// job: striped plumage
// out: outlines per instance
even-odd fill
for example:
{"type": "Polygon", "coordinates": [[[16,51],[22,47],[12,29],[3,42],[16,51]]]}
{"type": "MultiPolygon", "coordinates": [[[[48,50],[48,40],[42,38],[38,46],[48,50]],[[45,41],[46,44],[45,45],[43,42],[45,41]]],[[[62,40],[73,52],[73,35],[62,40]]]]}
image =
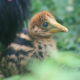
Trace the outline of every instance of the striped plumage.
{"type": "MultiPolygon", "coordinates": [[[[16,36],[16,33],[21,32],[24,24],[24,20],[26,23],[28,18],[29,20],[30,16],[30,0],[0,0],[0,60],[1,58],[1,53],[3,55],[2,51],[4,51],[7,47],[13,40],[16,36]]],[[[0,71],[0,79],[2,77],[1,70],[0,71]]]]}
{"type": "Polygon", "coordinates": [[[1,63],[0,67],[5,77],[8,77],[13,75],[20,74],[27,72],[30,72],[26,69],[25,68],[26,63],[27,65],[28,60],[32,58],[36,58],[40,60],[45,57],[47,57],[51,55],[46,51],[49,49],[51,49],[56,50],[56,46],[53,40],[52,41],[52,37],[53,33],[60,32],[66,32],[68,31],[67,28],[66,28],[58,23],[57,23],[55,19],[49,12],[45,11],[41,12],[37,14],[34,16],[33,17],[30,22],[29,29],[27,30],[28,29],[23,29],[22,33],[18,34],[17,32],[16,37],[14,40],[7,48],[2,54],[1,56],[1,60],[0,61],[1,61],[0,65],[1,63]],[[42,25],[45,24],[44,23],[49,25],[46,26],[46,25],[42,25]],[[54,21],[53,23],[51,22],[54,21]],[[44,26],[46,27],[44,28],[44,26]]]}

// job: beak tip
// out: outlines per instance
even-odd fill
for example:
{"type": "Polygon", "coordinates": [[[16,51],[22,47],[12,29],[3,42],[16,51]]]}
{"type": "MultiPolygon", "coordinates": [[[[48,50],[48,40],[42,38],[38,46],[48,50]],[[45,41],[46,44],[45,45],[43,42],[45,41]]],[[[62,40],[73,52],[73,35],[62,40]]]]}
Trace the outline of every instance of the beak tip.
{"type": "Polygon", "coordinates": [[[66,27],[66,32],[68,32],[68,29],[66,27]]]}
{"type": "Polygon", "coordinates": [[[63,32],[68,32],[68,29],[66,28],[61,31],[63,32]]]}

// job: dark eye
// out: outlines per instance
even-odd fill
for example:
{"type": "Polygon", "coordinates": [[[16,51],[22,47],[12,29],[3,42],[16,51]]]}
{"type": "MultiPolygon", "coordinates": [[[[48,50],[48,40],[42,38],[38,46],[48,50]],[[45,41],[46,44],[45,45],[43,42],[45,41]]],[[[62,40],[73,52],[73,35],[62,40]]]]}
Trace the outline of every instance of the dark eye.
{"type": "Polygon", "coordinates": [[[49,27],[48,26],[48,23],[46,22],[44,22],[42,26],[45,28],[49,27]]]}

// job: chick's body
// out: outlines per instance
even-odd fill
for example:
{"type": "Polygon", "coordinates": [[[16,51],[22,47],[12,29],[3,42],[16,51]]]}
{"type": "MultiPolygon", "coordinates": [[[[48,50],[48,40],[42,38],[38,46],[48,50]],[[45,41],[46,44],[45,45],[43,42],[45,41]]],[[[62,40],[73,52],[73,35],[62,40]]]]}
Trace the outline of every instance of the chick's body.
{"type": "MultiPolygon", "coordinates": [[[[33,58],[42,59],[44,57],[50,56],[49,55],[47,52],[48,49],[51,48],[56,49],[55,43],[54,43],[52,39],[46,39],[42,38],[44,39],[41,39],[37,40],[39,39],[34,40],[30,38],[28,34],[21,33],[20,36],[16,37],[16,38],[13,43],[11,43],[7,49],[3,54],[1,58],[2,58],[1,61],[0,65],[1,63],[1,69],[5,77],[8,77],[13,75],[20,74],[27,72],[29,71],[25,68],[25,66],[27,63],[27,61],[33,57],[33,58]]],[[[27,30],[26,31],[27,33],[27,30]]]]}
{"type": "MultiPolygon", "coordinates": [[[[15,39],[14,40],[2,54],[1,57],[0,67],[5,77],[8,77],[13,75],[20,74],[27,72],[29,72],[25,67],[25,66],[30,59],[32,58],[36,58],[40,60],[41,59],[45,57],[47,57],[51,55],[46,51],[49,49],[51,49],[56,50],[56,46],[51,36],[54,34],[52,33],[59,32],[63,32],[61,31],[67,32],[67,28],[66,28],[63,26],[57,23],[55,19],[49,12],[45,11],[44,11],[42,12],[41,12],[37,14],[31,19],[29,27],[29,31],[26,30],[28,29],[24,29],[22,33],[18,34],[17,35],[15,39]],[[53,23],[51,22],[54,21],[53,23]],[[57,29],[56,27],[57,25],[57,29]]],[[[55,55],[55,52],[54,53],[55,55]]]]}

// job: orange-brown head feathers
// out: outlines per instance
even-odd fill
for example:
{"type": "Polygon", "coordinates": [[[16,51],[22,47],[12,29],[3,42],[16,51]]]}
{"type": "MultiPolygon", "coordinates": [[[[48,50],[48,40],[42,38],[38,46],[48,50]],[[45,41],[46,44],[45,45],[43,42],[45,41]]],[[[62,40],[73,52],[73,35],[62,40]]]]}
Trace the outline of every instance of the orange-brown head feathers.
{"type": "Polygon", "coordinates": [[[51,15],[50,13],[46,11],[42,11],[42,12],[35,14],[31,20],[30,24],[32,27],[36,25],[38,27],[40,27],[42,22],[45,21],[47,21],[47,17],[45,16],[48,16],[55,19],[53,15],[52,17],[52,13],[51,15]]]}
{"type": "Polygon", "coordinates": [[[48,37],[52,35],[53,33],[60,32],[66,32],[69,30],[67,28],[63,26],[58,23],[57,22],[53,15],[47,11],[44,11],[40,12],[34,15],[31,20],[29,26],[29,33],[31,36],[44,37],[48,37]]]}

